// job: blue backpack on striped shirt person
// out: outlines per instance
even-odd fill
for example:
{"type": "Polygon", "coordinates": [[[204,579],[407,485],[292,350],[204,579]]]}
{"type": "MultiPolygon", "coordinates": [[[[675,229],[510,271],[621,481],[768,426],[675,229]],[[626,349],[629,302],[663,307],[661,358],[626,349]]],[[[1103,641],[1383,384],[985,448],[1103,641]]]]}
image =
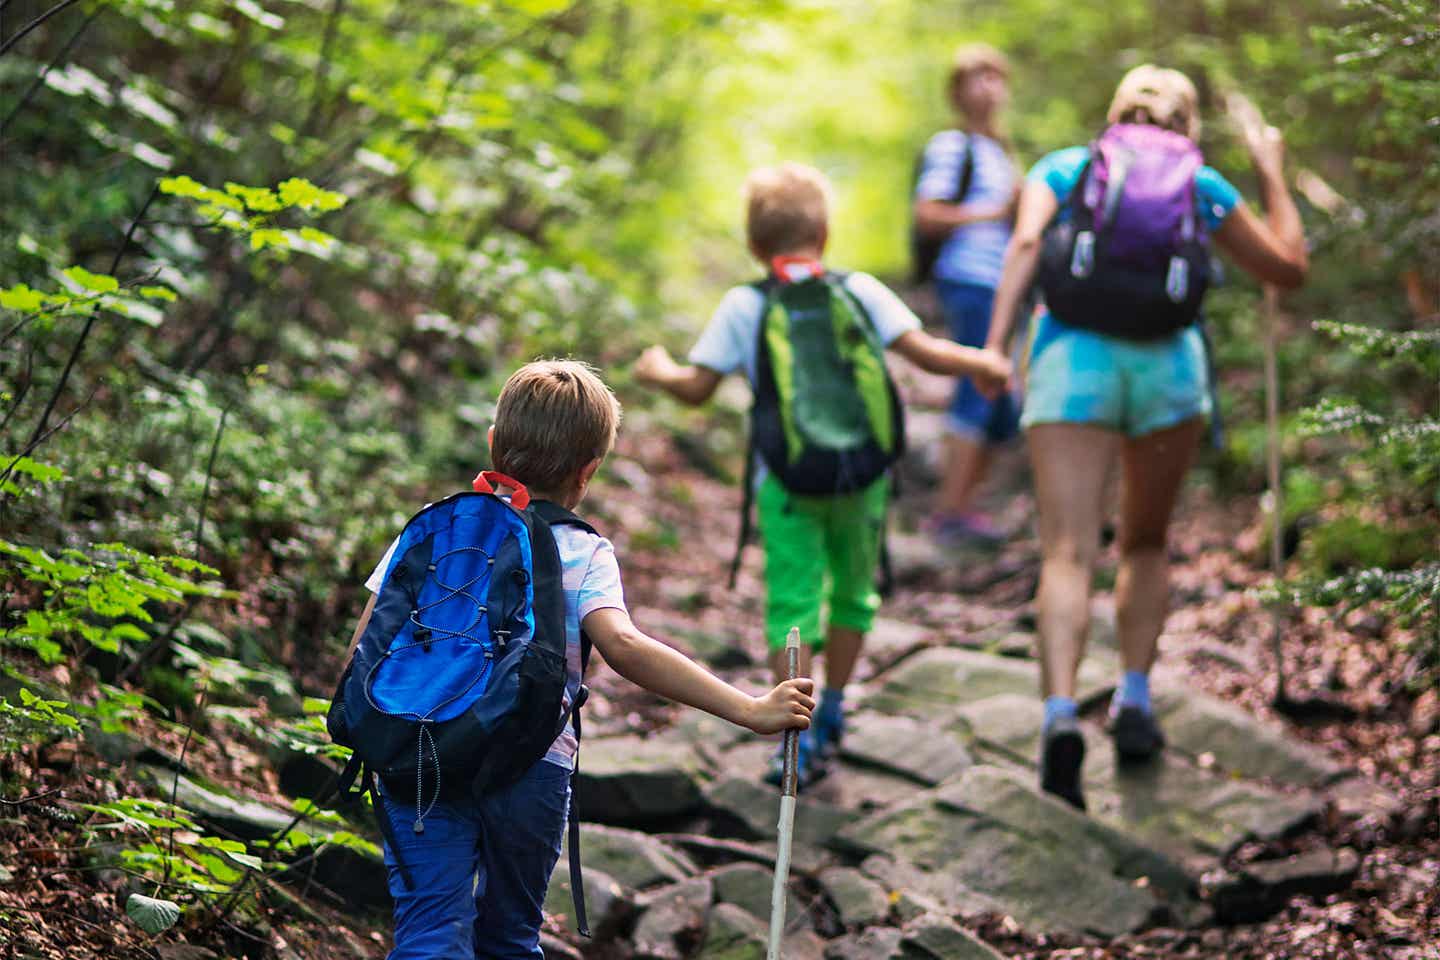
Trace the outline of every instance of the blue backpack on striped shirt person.
{"type": "MultiPolygon", "coordinates": [[[[551,501],[532,500],[522,484],[488,470],[475,478],[473,492],[461,492],[423,508],[408,521],[396,542],[368,624],[338,684],[326,722],[333,741],[354,751],[340,784],[346,790],[359,778],[370,789],[380,826],[397,858],[391,824],[376,793],[376,777],[394,797],[414,798],[418,816],[408,828],[423,834],[425,817],[440,799],[464,801],[513,783],[543,757],[568,722],[580,739],[579,710],[589,694],[583,685],[566,709],[566,631],[562,563],[551,525],[571,525],[595,533],[586,522],[551,501]],[[515,489],[508,502],[495,492],[496,483],[515,489]]],[[[578,928],[587,935],[578,857],[579,846],[572,788],[569,848],[578,928]]],[[[588,658],[589,644],[582,632],[582,665],[588,658]]],[[[411,886],[405,864],[397,862],[406,885],[411,886]]]]}

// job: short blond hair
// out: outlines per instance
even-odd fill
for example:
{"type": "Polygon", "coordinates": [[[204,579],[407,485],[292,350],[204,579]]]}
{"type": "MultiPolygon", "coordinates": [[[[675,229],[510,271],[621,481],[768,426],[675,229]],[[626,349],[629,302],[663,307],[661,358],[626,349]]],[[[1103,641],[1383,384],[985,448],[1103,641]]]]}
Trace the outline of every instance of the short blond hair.
{"type": "Polygon", "coordinates": [[[543,360],[526,364],[508,378],[498,398],[491,452],[495,469],[539,492],[558,494],[573,491],[583,468],[593,460],[605,458],[613,446],[622,415],[621,404],[589,364],[573,360],[543,360]]]}
{"type": "Polygon", "coordinates": [[[951,90],[963,82],[968,76],[982,69],[992,69],[1008,79],[1010,75],[1010,66],[1008,60],[1003,53],[993,46],[983,43],[969,43],[958,48],[953,59],[947,82],[951,90]]]}
{"type": "Polygon", "coordinates": [[[756,169],[749,174],[744,186],[747,239],[753,252],[766,259],[823,243],[828,225],[831,189],[828,180],[817,168],[803,164],[789,163],[779,166],[756,169]]]}
{"type": "Polygon", "coordinates": [[[1115,92],[1107,116],[1109,123],[1147,123],[1179,133],[1197,142],[1201,130],[1198,93],[1192,81],[1181,71],[1144,64],[1129,71],[1122,79],[1115,92]]]}

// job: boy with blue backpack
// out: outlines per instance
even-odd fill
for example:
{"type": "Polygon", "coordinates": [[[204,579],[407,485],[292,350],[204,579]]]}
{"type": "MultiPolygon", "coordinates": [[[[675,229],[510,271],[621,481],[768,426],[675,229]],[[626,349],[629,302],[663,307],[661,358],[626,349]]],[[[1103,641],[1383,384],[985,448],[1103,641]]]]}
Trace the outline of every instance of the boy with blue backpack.
{"type": "MultiPolygon", "coordinates": [[[[677,362],[659,345],[647,349],[635,366],[637,378],[695,406],[708,401],[726,374],[743,370],[754,391],[740,546],[747,538],[752,495],[757,502],[765,553],[765,633],[776,678],[784,677],[784,640],[793,625],[807,646],[801,660],[801,675],[809,675],[813,650],[826,654],[826,683],[809,737],[801,737],[799,775],[802,786],[824,773],[824,761],[837,752],[844,728],[843,693],[881,600],[875,585],[889,493],[887,471],[904,450],[903,409],[884,362],[888,347],[929,372],[974,378],[1001,387],[1010,375],[1009,361],[924,333],[916,316],[890,290],[869,274],[831,272],[820,262],[828,237],[829,185],[815,168],[792,164],[754,171],[745,183],[749,251],[768,269],[765,279],[728,290],[684,365],[677,362]],[[828,606],[828,625],[822,630],[822,613],[828,606]]],[[[779,783],[783,756],[777,750],[765,779],[779,783]]]]}
{"type": "Polygon", "coordinates": [[[587,365],[571,361],[544,361],[525,365],[505,383],[489,438],[494,467],[475,478],[474,489],[426,506],[408,522],[366,584],[373,593],[361,617],[328,719],[333,739],[355,750],[345,780],[363,771],[382,829],[396,924],[392,960],[538,958],[542,906],[569,816],[571,872],[581,933],[586,933],[571,785],[579,744],[579,710],[588,695],[582,677],[592,642],[618,674],[662,696],[705,710],[762,734],[809,726],[811,681],[782,682],[763,697],[750,697],[636,628],[627,613],[613,545],[573,513],[613,443],[621,412],[614,395],[587,365]]]}

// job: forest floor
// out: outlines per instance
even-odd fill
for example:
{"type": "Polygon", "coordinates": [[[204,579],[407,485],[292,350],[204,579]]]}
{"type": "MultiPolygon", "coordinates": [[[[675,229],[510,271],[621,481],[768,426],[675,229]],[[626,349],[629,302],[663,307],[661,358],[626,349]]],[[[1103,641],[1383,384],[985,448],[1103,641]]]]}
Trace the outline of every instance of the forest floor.
{"type": "MultiPolygon", "coordinates": [[[[1267,642],[1273,619],[1252,592],[1266,581],[1256,495],[1218,499],[1201,480],[1187,492],[1172,538],[1174,610],[1162,641],[1162,668],[1170,686],[1202,692],[1240,707],[1376,787],[1384,802],[1327,803],[1322,813],[1282,837],[1237,844],[1220,858],[1226,871],[1321,848],[1354,850],[1359,871],[1347,889],[1319,896],[1297,894],[1266,921],[1251,924],[1153,925],[1117,936],[1031,932],[1002,912],[962,913],[955,918],[1008,958],[1440,958],[1440,706],[1435,693],[1407,690],[1401,637],[1368,609],[1337,617],[1318,609],[1287,613],[1281,645],[1294,697],[1319,709],[1278,712],[1272,703],[1274,666],[1267,642]]],[[[99,865],[80,825],[95,817],[82,804],[118,795],[151,793],[129,764],[101,760],[88,744],[63,741],[5,760],[9,783],[27,783],[29,800],[8,796],[0,813],[0,959],[126,957],[196,960],[214,956],[329,958],[383,956],[387,939],[385,917],[358,913],[313,891],[267,884],[220,908],[192,909],[180,928],[152,939],[124,919],[122,901],[131,879],[99,865]]],[[[640,626],[687,648],[689,638],[722,637],[743,653],[743,664],[721,672],[753,690],[763,686],[759,548],[750,548],[737,590],[728,590],[724,575],[734,540],[739,493],[696,454],[706,437],[676,438],[634,416],[584,511],[616,542],[632,613],[640,626]]],[[[933,476],[935,427],[946,387],[928,377],[904,378],[918,449],[907,465],[907,493],[896,514],[902,583],[883,611],[886,622],[919,630],[923,647],[959,647],[976,633],[1031,629],[1038,553],[1022,458],[1014,452],[997,463],[989,501],[1017,533],[998,553],[927,553],[920,563],[902,556],[919,549],[913,532],[933,476]]],[[[219,727],[192,738],[175,725],[147,724],[139,737],[238,793],[289,808],[264,747],[219,727]]],[[[684,719],[684,712],[630,686],[601,664],[594,669],[586,736],[597,738],[666,730],[684,719]]],[[[896,650],[882,643],[863,658],[857,677],[862,691],[896,663],[896,650]]],[[[324,696],[334,664],[294,668],[305,691],[324,696]]],[[[1102,570],[1096,609],[1106,610],[1110,574],[1102,570]]],[[[599,945],[589,955],[625,957],[621,947],[599,945]]],[[[759,766],[731,773],[758,778],[759,766]]]]}

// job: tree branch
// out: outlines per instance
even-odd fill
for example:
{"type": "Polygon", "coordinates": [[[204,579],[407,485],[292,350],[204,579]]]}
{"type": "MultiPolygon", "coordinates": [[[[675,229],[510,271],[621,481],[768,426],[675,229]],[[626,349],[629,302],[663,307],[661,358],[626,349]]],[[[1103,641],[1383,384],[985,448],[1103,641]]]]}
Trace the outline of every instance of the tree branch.
{"type": "Polygon", "coordinates": [[[62,1],[33,20],[22,28],[17,34],[0,44],[0,57],[8,52],[15,44],[50,18],[77,2],[79,0],[62,0],[62,1]]]}
{"type": "Polygon", "coordinates": [[[91,24],[106,8],[106,4],[101,3],[90,13],[57,54],[39,73],[15,105],[0,123],[0,136],[2,136],[10,124],[26,105],[42,85],[48,73],[69,56],[72,49],[91,24]]]}

